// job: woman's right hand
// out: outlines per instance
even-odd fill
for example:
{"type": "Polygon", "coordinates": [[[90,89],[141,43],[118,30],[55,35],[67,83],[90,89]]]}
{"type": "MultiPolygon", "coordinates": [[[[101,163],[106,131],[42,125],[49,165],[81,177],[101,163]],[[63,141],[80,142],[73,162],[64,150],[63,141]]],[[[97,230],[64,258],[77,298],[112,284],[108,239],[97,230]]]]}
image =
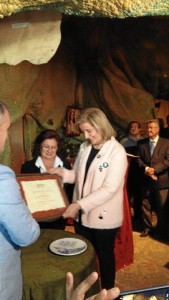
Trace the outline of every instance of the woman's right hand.
{"type": "Polygon", "coordinates": [[[64,168],[59,167],[57,168],[50,168],[48,171],[49,174],[55,174],[61,176],[59,177],[63,177],[63,172],[64,168]]]}
{"type": "Polygon", "coordinates": [[[63,214],[63,218],[76,218],[78,213],[81,208],[78,202],[73,202],[75,203],[72,203],[68,206],[63,214]]]}

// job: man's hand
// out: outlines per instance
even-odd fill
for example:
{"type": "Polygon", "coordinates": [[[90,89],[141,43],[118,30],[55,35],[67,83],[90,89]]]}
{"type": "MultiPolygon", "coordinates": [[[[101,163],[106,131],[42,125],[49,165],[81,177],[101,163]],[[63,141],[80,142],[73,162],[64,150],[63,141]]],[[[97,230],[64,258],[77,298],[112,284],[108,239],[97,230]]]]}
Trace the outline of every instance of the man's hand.
{"type": "Polygon", "coordinates": [[[157,180],[157,176],[153,175],[151,175],[151,177],[153,180],[157,180]]]}
{"type": "Polygon", "coordinates": [[[155,174],[155,169],[151,167],[149,167],[146,171],[146,175],[150,177],[154,180],[156,181],[157,180],[157,176],[155,174]]]}
{"type": "Polygon", "coordinates": [[[68,272],[66,276],[66,300],[113,300],[113,299],[117,298],[120,292],[120,291],[117,287],[108,290],[104,289],[96,295],[94,295],[86,299],[85,299],[85,295],[86,293],[96,281],[98,278],[98,274],[95,272],[92,273],[74,289],[74,281],[73,274],[69,272],[68,272]]]}
{"type": "Polygon", "coordinates": [[[155,174],[155,169],[151,167],[150,167],[146,170],[146,174],[151,177],[151,176],[155,174]]]}

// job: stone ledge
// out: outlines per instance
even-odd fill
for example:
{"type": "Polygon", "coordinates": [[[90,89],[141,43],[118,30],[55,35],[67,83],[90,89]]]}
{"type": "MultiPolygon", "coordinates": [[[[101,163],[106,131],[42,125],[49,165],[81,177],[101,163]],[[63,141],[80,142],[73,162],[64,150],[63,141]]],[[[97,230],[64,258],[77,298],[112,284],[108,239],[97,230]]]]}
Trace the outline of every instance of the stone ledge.
{"type": "Polygon", "coordinates": [[[108,0],[84,0],[86,1],[78,0],[52,0],[30,0],[26,1],[20,0],[5,0],[0,3],[0,18],[22,11],[27,10],[34,10],[55,9],[61,12],[69,15],[86,16],[99,17],[122,18],[130,17],[147,16],[160,16],[169,15],[169,1],[167,0],[116,0],[112,1],[108,0]]]}

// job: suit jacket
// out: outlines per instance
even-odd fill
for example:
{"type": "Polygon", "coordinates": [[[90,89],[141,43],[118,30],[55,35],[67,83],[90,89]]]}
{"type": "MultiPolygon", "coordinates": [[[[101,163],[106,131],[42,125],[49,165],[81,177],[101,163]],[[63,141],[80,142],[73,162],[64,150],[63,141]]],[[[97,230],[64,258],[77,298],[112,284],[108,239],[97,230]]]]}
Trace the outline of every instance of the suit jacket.
{"type": "Polygon", "coordinates": [[[21,174],[34,173],[40,173],[40,168],[39,168],[35,165],[36,159],[36,158],[33,159],[29,161],[26,161],[26,162],[22,164],[21,169],[21,174]]]}
{"type": "Polygon", "coordinates": [[[147,138],[138,142],[138,156],[139,154],[138,163],[140,168],[142,172],[142,177],[145,184],[146,184],[150,183],[151,179],[146,175],[145,174],[145,168],[148,167],[153,167],[155,170],[155,174],[157,177],[157,183],[158,187],[163,188],[168,187],[169,185],[169,140],[159,137],[158,141],[155,148],[152,157],[150,153],[149,138],[147,138]]]}
{"type": "Polygon", "coordinates": [[[20,247],[29,245],[35,241],[39,237],[40,231],[39,226],[32,216],[27,206],[21,196],[19,186],[16,180],[14,172],[9,168],[0,164],[0,233],[0,299],[5,300],[3,299],[21,300],[22,294],[22,281],[20,251],[20,247]]]}

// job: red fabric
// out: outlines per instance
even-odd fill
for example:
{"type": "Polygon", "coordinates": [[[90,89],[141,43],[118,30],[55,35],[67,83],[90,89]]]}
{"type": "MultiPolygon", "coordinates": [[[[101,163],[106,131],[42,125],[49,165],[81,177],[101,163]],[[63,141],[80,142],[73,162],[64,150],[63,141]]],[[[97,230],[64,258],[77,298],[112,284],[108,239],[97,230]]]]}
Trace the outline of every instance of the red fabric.
{"type": "Polygon", "coordinates": [[[68,225],[66,226],[71,226],[72,225],[73,227],[74,223],[74,222],[72,218],[68,218],[66,224],[68,225]]]}
{"type": "Polygon", "coordinates": [[[123,223],[117,235],[115,243],[115,249],[116,267],[116,271],[124,267],[133,263],[134,255],[134,249],[133,240],[132,227],[130,211],[128,200],[127,189],[126,191],[126,186],[125,184],[124,191],[124,216],[123,223]]]}

